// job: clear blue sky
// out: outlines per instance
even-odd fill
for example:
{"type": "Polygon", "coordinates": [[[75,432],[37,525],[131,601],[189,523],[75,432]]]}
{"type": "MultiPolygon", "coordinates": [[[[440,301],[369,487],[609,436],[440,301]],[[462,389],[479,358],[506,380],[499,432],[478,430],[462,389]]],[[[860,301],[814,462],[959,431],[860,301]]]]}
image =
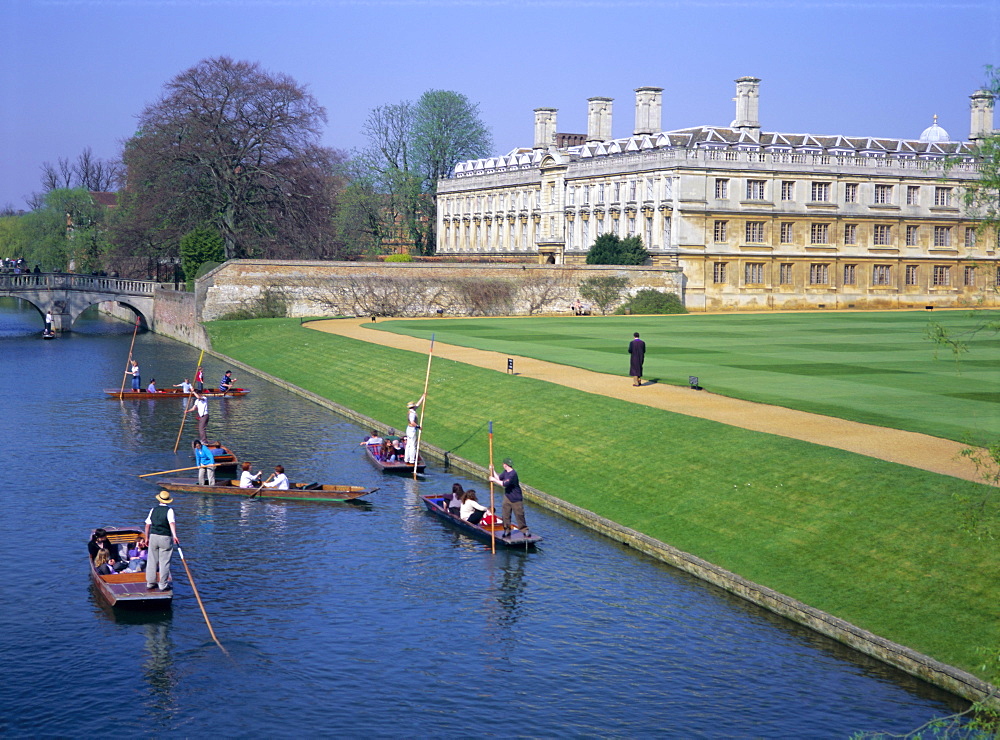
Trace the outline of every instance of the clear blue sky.
{"type": "Polygon", "coordinates": [[[479,103],[484,121],[492,128],[497,153],[532,144],[534,107],[557,107],[559,131],[586,132],[586,97],[614,97],[614,136],[630,135],[634,122],[634,88],[647,85],[664,87],[663,127],[669,129],[703,124],[728,125],[734,116],[734,79],[747,74],[762,78],[759,116],[764,130],[916,138],[937,113],[954,140],[969,134],[968,96],[984,82],[984,64],[1000,65],[1000,0],[827,2],[679,0],[591,1],[469,0],[0,0],[0,203],[24,207],[23,196],[38,189],[41,163],[75,156],[88,145],[102,158],[115,157],[142,107],[157,98],[165,81],[207,57],[223,55],[260,62],[266,69],[287,73],[307,87],[329,113],[325,143],[348,150],[364,144],[360,129],[368,111],[376,105],[415,98],[431,88],[457,90],[479,103]]]}

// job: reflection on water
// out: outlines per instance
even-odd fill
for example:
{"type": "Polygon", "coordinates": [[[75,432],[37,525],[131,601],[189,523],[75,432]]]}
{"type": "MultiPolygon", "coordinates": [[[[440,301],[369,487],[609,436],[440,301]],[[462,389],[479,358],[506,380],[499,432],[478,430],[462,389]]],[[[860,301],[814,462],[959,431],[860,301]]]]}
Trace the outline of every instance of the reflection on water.
{"type": "MultiPolygon", "coordinates": [[[[358,446],[364,430],[282,390],[242,376],[252,395],[212,402],[210,431],[259,468],[283,464],[292,479],[380,487],[365,504],[323,504],[175,493],[178,533],[216,634],[234,657],[228,660],[212,643],[182,567],[175,568],[176,594],[172,614],[111,614],[88,588],[84,542],[95,525],[141,525],[157,491],[156,478],[139,479],[137,474],[190,466],[190,429],[174,454],[181,402],[104,399],[102,389],[119,384],[132,327],[87,315],[75,331],[49,343],[35,339],[31,313],[9,303],[0,305],[0,362],[7,377],[31,378],[28,394],[20,383],[0,383],[0,429],[10,466],[1,489],[0,555],[7,564],[22,558],[26,533],[44,533],[43,567],[0,581],[0,647],[9,670],[0,698],[0,733],[5,735],[274,736],[464,737],[484,732],[520,736],[603,736],[843,737],[858,729],[907,730],[951,709],[947,696],[542,510],[531,509],[532,529],[546,538],[538,552],[497,552],[454,531],[425,512],[419,496],[447,491],[453,482],[482,490],[484,483],[446,474],[432,465],[422,480],[380,474],[365,460],[358,446]],[[515,722],[484,728],[469,713],[501,709],[515,722]],[[94,675],[117,689],[107,696],[95,691],[94,675]]],[[[191,374],[198,352],[148,333],[135,339],[144,370],[166,387],[191,374]]],[[[206,359],[206,377],[220,377],[226,366],[206,359]]]]}

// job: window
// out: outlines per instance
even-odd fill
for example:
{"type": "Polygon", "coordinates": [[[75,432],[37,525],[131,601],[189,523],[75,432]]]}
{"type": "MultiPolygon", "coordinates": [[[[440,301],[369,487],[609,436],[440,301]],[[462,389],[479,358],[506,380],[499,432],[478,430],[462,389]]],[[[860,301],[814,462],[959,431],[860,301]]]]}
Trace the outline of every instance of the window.
{"type": "Polygon", "coordinates": [[[935,265],[933,269],[932,285],[936,286],[950,286],[950,266],[935,265]]]}
{"type": "Polygon", "coordinates": [[[891,226],[887,225],[877,224],[874,226],[873,241],[873,245],[891,245],[891,226]]]}
{"type": "Polygon", "coordinates": [[[751,243],[763,243],[764,239],[764,222],[752,221],[746,223],[746,242],[751,243]]]}
{"type": "Polygon", "coordinates": [[[716,284],[722,284],[726,283],[727,274],[726,273],[727,263],[723,262],[715,262],[713,265],[713,282],[716,284]]]}
{"type": "Polygon", "coordinates": [[[951,245],[950,233],[951,229],[950,227],[942,226],[934,226],[934,247],[947,247],[951,245]]]}
{"type": "Polygon", "coordinates": [[[764,263],[745,263],[745,284],[763,284],[763,277],[764,263]]]}
{"type": "Polygon", "coordinates": [[[906,286],[913,286],[917,285],[917,265],[905,265],[904,282],[906,286]]]}
{"type": "Polygon", "coordinates": [[[614,185],[614,202],[620,202],[621,183],[617,181],[614,185]]]}
{"type": "Polygon", "coordinates": [[[874,200],[874,204],[892,204],[892,197],[893,185],[875,185],[874,200]]]}
{"type": "Polygon", "coordinates": [[[966,227],[965,232],[965,247],[970,249],[976,247],[976,229],[973,227],[966,227]]]}
{"type": "Polygon", "coordinates": [[[844,231],[844,243],[847,245],[857,245],[857,224],[845,224],[844,231]]]}
{"type": "MultiPolygon", "coordinates": [[[[729,179],[715,179],[715,197],[721,199],[729,198],[728,191],[729,179]]],[[[631,200],[635,200],[635,180],[631,184],[631,200]]]]}
{"type": "Polygon", "coordinates": [[[570,187],[568,190],[568,205],[575,205],[575,199],[576,187],[570,187]]]}
{"type": "Polygon", "coordinates": [[[951,198],[952,188],[946,187],[935,187],[934,204],[936,206],[951,206],[951,198]]]}
{"type": "Polygon", "coordinates": [[[810,240],[812,244],[825,244],[829,243],[829,224],[823,223],[812,223],[810,231],[810,240]]]}
{"type": "Polygon", "coordinates": [[[964,285],[968,287],[975,287],[975,266],[965,266],[964,271],[964,285]]]}
{"type": "MultiPolygon", "coordinates": [[[[645,241],[646,245],[652,246],[653,234],[653,218],[649,215],[645,220],[645,241]]],[[[631,227],[630,225],[631,230],[630,235],[634,234],[635,223],[635,219],[631,217],[630,221],[631,227]]]]}
{"type": "Polygon", "coordinates": [[[995,282],[994,280],[996,286],[1000,287],[1000,267],[999,265],[996,269],[995,280],[995,282]]]}
{"type": "Polygon", "coordinates": [[[654,180],[651,178],[645,178],[646,188],[646,200],[652,200],[654,195],[654,180]]]}
{"type": "Polygon", "coordinates": [[[811,200],[815,202],[828,202],[830,199],[830,183],[826,182],[813,182],[811,186],[811,200]]]}
{"type": "Polygon", "coordinates": [[[747,200],[764,200],[765,184],[766,181],[762,180],[748,180],[746,186],[746,196],[747,200]]]}
{"type": "MultiPolygon", "coordinates": [[[[630,216],[628,219],[628,235],[631,236],[635,234],[636,220],[634,216],[630,216]]],[[[646,242],[647,246],[651,244],[651,238],[647,236],[646,242]]]]}
{"type": "Polygon", "coordinates": [[[793,263],[781,263],[779,266],[779,280],[780,284],[785,285],[792,284],[792,273],[793,263]]]}
{"type": "Polygon", "coordinates": [[[791,244],[793,240],[793,223],[789,222],[782,222],[780,225],[780,243],[785,244],[791,244]]]}
{"type": "Polygon", "coordinates": [[[615,236],[619,235],[620,218],[612,218],[612,232],[615,236]]]}
{"type": "Polygon", "coordinates": [[[886,286],[890,285],[891,275],[891,265],[874,265],[872,273],[872,286],[886,286]]]}
{"type": "Polygon", "coordinates": [[[917,238],[918,230],[918,226],[908,225],[905,231],[905,242],[906,246],[917,246],[918,244],[917,238]]]}
{"type": "Polygon", "coordinates": [[[856,285],[856,265],[852,264],[848,264],[843,266],[843,285],[856,285]]]}
{"type": "Polygon", "coordinates": [[[602,204],[605,198],[605,186],[603,183],[598,185],[597,203],[602,204]]]}
{"type": "Polygon", "coordinates": [[[858,183],[846,183],[845,188],[844,199],[846,203],[854,203],[858,201],[858,183]]]}
{"type": "MultiPolygon", "coordinates": [[[[629,201],[635,201],[636,197],[636,189],[637,185],[636,180],[629,180],[629,201]]],[[[718,185],[719,181],[717,179],[716,184],[716,197],[727,197],[725,196],[718,196],[718,185]]]]}
{"type": "Polygon", "coordinates": [[[728,239],[728,221],[715,221],[714,226],[714,242],[726,242],[728,239]]]}
{"type": "Polygon", "coordinates": [[[782,181],[781,186],[781,201],[789,201],[794,200],[794,181],[782,181]]]}
{"type": "Polygon", "coordinates": [[[584,185],[583,188],[583,204],[585,205],[589,204],[590,192],[590,185],[584,185]]]}
{"type": "Polygon", "coordinates": [[[906,195],[906,205],[919,205],[919,186],[907,186],[906,195]]]}
{"type": "Polygon", "coordinates": [[[829,283],[829,264],[815,263],[810,265],[810,277],[809,281],[811,285],[825,285],[829,283]]]}

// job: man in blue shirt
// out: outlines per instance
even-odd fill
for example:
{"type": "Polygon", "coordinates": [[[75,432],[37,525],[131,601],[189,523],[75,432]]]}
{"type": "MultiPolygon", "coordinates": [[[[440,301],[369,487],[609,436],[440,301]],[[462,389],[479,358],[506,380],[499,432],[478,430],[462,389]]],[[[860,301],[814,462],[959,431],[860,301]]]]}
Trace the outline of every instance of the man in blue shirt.
{"type": "Polygon", "coordinates": [[[211,486],[215,486],[215,459],[213,454],[204,446],[200,440],[195,440],[193,444],[196,464],[199,466],[198,473],[199,485],[205,485],[207,479],[207,485],[211,486]]]}

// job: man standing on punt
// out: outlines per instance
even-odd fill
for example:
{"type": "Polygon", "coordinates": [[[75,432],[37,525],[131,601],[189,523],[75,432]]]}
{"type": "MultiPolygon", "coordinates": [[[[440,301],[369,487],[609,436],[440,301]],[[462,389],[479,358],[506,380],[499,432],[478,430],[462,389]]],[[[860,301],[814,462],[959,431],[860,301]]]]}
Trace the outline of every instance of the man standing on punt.
{"type": "Polygon", "coordinates": [[[503,532],[502,537],[509,537],[511,533],[511,520],[512,512],[517,518],[517,525],[524,537],[529,534],[527,527],[523,503],[523,496],[517,473],[514,469],[510,458],[505,458],[502,463],[504,471],[498,475],[494,469],[490,467],[490,480],[503,486],[504,490],[504,498],[502,506],[503,532]]]}
{"type": "Polygon", "coordinates": [[[145,521],[145,538],[148,543],[146,574],[147,590],[171,591],[170,576],[170,563],[174,545],[180,545],[176,532],[174,510],[168,505],[174,502],[169,492],[164,490],[157,495],[157,505],[151,509],[145,521]]]}

